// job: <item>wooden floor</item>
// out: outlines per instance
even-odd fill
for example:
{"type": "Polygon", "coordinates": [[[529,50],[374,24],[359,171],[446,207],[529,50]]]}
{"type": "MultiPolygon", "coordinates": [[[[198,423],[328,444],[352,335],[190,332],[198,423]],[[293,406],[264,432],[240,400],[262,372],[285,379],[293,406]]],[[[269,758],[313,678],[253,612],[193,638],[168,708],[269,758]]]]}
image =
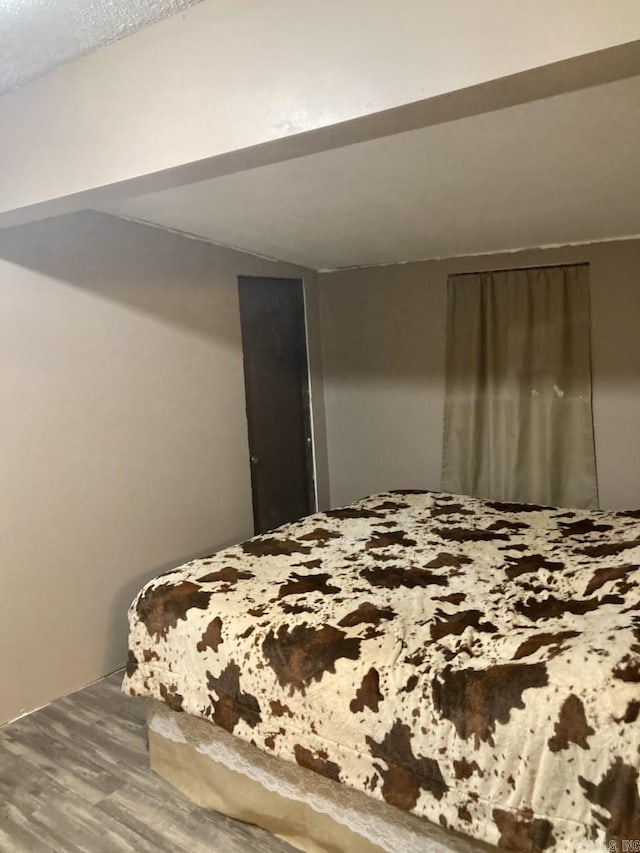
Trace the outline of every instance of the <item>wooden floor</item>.
{"type": "Polygon", "coordinates": [[[261,830],[195,806],[161,778],[149,770],[143,702],[122,696],[119,691],[122,674],[117,673],[0,729],[0,853],[119,853],[178,853],[183,850],[192,853],[290,853],[294,849],[261,830]]]}

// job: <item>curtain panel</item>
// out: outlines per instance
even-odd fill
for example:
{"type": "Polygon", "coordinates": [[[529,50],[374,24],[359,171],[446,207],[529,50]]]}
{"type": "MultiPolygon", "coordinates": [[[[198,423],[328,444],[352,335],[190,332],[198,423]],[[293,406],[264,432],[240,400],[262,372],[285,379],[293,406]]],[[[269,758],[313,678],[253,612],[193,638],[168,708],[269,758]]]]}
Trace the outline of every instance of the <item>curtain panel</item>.
{"type": "Polygon", "coordinates": [[[491,499],[597,509],[598,503],[591,383],[589,265],[581,265],[546,267],[449,276],[448,283],[446,378],[442,488],[448,492],[469,494],[491,499]]]}

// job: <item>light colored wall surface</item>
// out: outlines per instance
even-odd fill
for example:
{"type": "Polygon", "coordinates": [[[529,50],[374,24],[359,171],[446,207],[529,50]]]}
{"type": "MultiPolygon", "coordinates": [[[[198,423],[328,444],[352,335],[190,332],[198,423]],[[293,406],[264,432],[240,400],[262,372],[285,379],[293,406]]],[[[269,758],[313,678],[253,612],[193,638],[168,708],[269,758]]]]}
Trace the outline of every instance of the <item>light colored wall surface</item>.
{"type": "MultiPolygon", "coordinates": [[[[316,273],[258,259],[100,214],[81,214],[0,233],[0,480],[2,487],[0,502],[0,723],[77,688],[124,664],[126,644],[125,610],[144,581],[166,567],[203,550],[214,549],[253,534],[243,377],[236,281],[237,275],[306,276],[312,286],[316,273]]],[[[317,330],[311,317],[311,350],[318,351],[317,330]]],[[[321,395],[321,375],[314,364],[316,391],[321,395]]]]}
{"type": "Polygon", "coordinates": [[[195,7],[71,63],[0,98],[0,173],[13,176],[0,186],[0,211],[9,210],[329,125],[640,38],[640,5],[634,0],[565,0],[560,4],[552,0],[516,4],[508,0],[459,0],[453,15],[448,0],[407,0],[393,6],[384,0],[334,0],[305,4],[303,15],[296,0],[273,0],[269,3],[207,0],[195,7]]]}
{"type": "Polygon", "coordinates": [[[305,270],[304,278],[306,331],[307,337],[307,352],[311,401],[312,436],[314,451],[315,485],[318,509],[327,509],[330,505],[330,492],[327,447],[326,424],[324,404],[324,387],[318,282],[318,277],[315,271],[305,270]]]}
{"type": "Polygon", "coordinates": [[[593,405],[601,508],[640,507],[640,337],[637,330],[640,313],[640,240],[574,247],[344,271],[319,275],[326,419],[332,506],[339,505],[369,493],[396,487],[440,488],[446,321],[446,277],[451,273],[544,264],[589,262],[592,300],[593,405]]]}

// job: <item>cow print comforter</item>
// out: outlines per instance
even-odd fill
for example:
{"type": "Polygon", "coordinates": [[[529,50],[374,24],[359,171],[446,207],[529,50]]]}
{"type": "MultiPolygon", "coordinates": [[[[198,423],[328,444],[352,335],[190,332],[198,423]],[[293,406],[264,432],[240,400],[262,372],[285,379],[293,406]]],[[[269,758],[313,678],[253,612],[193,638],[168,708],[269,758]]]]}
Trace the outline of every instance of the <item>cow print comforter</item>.
{"type": "Polygon", "coordinates": [[[372,496],[346,507],[314,515],[162,575],[145,586],[130,608],[130,653],[123,691],[165,701],[172,709],[205,718],[263,749],[449,828],[515,851],[576,850],[576,845],[640,840],[640,595],[640,511],[614,512],[572,511],[490,501],[430,492],[397,491],[372,496]]]}

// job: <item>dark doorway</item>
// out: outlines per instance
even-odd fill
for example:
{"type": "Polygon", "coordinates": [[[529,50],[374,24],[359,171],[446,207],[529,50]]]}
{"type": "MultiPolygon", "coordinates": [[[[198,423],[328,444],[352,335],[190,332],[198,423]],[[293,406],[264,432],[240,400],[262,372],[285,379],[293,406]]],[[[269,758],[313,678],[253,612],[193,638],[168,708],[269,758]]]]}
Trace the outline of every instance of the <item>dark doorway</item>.
{"type": "Polygon", "coordinates": [[[261,533],[315,511],[315,497],[303,286],[301,280],[245,277],[240,276],[238,283],[242,339],[255,533],[261,533]]]}

